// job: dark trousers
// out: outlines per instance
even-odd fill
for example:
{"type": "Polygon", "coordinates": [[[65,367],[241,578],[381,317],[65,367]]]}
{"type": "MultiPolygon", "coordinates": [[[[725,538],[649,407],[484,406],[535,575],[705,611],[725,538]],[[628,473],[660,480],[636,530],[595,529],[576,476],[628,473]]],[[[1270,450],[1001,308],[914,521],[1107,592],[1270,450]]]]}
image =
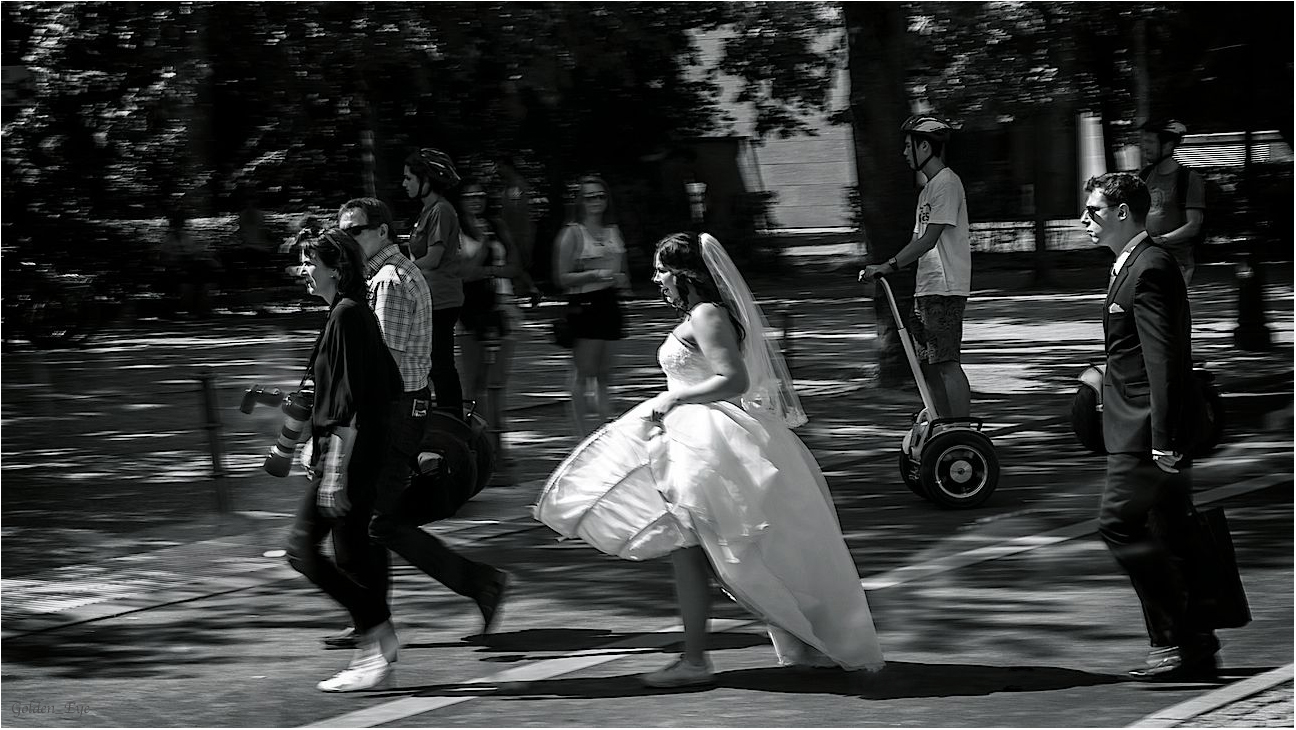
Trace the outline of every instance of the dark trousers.
{"type": "Polygon", "coordinates": [[[461,307],[453,307],[444,309],[434,310],[433,317],[430,378],[435,395],[436,407],[452,414],[459,418],[463,418],[463,400],[462,387],[455,361],[455,326],[460,317],[461,307]]]}
{"type": "Polygon", "coordinates": [[[1100,507],[1099,530],[1117,562],[1128,575],[1141,602],[1147,630],[1153,647],[1182,646],[1195,640],[1201,633],[1191,616],[1189,591],[1185,579],[1194,527],[1192,520],[1193,513],[1191,468],[1180,461],[1178,474],[1163,473],[1148,456],[1132,454],[1110,454],[1107,458],[1107,480],[1100,507]]]}
{"type": "Polygon", "coordinates": [[[347,610],[357,631],[366,631],[388,620],[390,616],[386,598],[386,566],[369,540],[368,529],[374,501],[372,486],[346,490],[352,506],[342,518],[333,519],[319,510],[317,499],[321,478],[315,477],[302,500],[289,539],[287,554],[289,564],[347,610]],[[333,561],[324,556],[320,548],[323,540],[331,534],[335,555],[333,561]]]}
{"type": "Polygon", "coordinates": [[[402,519],[401,500],[410,483],[411,470],[428,420],[426,415],[416,415],[415,405],[418,400],[427,403],[428,391],[408,392],[392,407],[389,447],[377,480],[377,498],[368,534],[379,547],[383,568],[381,572],[383,595],[387,595],[389,587],[387,549],[395,552],[416,568],[460,595],[475,597],[478,592],[479,579],[490,567],[470,560],[453,551],[437,538],[402,519]]]}

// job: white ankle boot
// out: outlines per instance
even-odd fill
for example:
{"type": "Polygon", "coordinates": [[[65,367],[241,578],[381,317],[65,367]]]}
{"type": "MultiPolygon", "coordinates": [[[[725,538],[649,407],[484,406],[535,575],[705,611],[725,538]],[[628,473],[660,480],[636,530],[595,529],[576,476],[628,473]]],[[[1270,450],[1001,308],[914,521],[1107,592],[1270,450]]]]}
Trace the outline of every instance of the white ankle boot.
{"type": "Polygon", "coordinates": [[[380,652],[370,652],[352,662],[350,666],[332,677],[317,684],[317,689],[326,692],[353,692],[377,688],[394,677],[394,666],[386,660],[380,652]]]}
{"type": "Polygon", "coordinates": [[[389,620],[364,633],[350,666],[332,677],[319,683],[316,688],[326,692],[346,692],[361,691],[375,688],[392,678],[394,673],[394,665],[397,660],[399,642],[393,627],[389,620]]]}

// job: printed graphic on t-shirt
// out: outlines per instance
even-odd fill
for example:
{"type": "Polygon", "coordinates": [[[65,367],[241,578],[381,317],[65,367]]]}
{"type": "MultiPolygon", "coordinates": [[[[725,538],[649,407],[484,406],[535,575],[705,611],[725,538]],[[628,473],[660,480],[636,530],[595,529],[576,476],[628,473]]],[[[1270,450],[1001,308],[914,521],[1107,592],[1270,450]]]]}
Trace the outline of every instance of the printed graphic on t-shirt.
{"type": "Polygon", "coordinates": [[[1173,192],[1173,188],[1167,189],[1159,187],[1149,187],[1151,199],[1150,211],[1158,215],[1162,214],[1166,206],[1166,200],[1168,193],[1173,192]]]}
{"type": "Polygon", "coordinates": [[[932,205],[928,202],[921,204],[918,211],[918,219],[920,224],[924,226],[930,222],[932,207],[932,205]]]}

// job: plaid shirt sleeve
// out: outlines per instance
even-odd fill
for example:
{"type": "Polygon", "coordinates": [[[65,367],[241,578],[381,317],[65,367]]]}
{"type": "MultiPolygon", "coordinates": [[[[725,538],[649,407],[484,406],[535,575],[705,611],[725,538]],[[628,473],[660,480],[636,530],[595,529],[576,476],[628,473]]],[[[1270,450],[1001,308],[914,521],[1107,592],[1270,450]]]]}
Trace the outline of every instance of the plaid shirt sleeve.
{"type": "Polygon", "coordinates": [[[385,276],[371,281],[369,297],[371,307],[377,317],[385,344],[393,351],[405,352],[414,330],[414,303],[395,276],[385,276]]]}

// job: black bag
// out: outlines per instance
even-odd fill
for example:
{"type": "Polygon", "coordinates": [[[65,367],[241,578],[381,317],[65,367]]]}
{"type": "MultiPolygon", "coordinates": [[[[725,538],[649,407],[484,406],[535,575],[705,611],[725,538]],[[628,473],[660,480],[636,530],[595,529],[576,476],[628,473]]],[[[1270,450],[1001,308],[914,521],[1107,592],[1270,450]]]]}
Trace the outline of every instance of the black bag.
{"type": "Polygon", "coordinates": [[[1185,416],[1192,427],[1191,447],[1188,451],[1195,457],[1205,456],[1215,449],[1221,442],[1226,425],[1226,414],[1222,396],[1215,383],[1213,374],[1203,368],[1194,368],[1193,378],[1197,387],[1189,390],[1185,416]]]}
{"type": "Polygon", "coordinates": [[[1220,507],[1196,512],[1193,517],[1194,533],[1191,539],[1191,553],[1186,572],[1190,598],[1190,611],[1198,623],[1204,628],[1214,629],[1243,627],[1252,620],[1249,605],[1237,566],[1234,548],[1224,511],[1220,507]]]}
{"type": "MultiPolygon", "coordinates": [[[[1227,423],[1223,400],[1212,373],[1200,367],[1193,369],[1192,379],[1195,387],[1187,389],[1179,418],[1186,427],[1173,447],[1195,457],[1206,456],[1220,444],[1227,423]]],[[[1102,421],[1102,382],[1104,365],[1092,365],[1083,370],[1071,406],[1070,420],[1073,432],[1080,444],[1093,453],[1101,455],[1106,454],[1102,421]]]]}
{"type": "Polygon", "coordinates": [[[492,474],[494,458],[484,420],[474,414],[469,424],[439,411],[433,411],[429,416],[425,432],[419,446],[419,451],[409,464],[411,471],[410,482],[402,496],[399,511],[400,518],[407,524],[422,525],[452,517],[465,504],[483,489],[492,474]]]}

